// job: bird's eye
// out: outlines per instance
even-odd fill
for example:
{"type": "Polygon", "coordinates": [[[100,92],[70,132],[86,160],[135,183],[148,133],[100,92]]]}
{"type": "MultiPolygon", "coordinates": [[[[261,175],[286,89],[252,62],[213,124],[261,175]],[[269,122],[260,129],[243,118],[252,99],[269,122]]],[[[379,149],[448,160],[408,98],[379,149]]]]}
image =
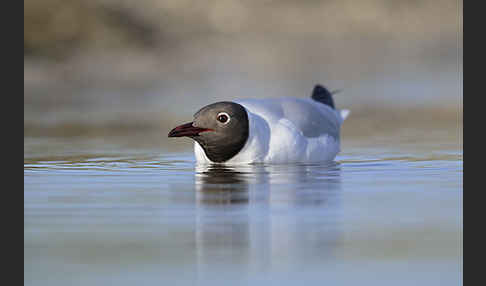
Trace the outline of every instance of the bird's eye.
{"type": "Polygon", "coordinates": [[[220,122],[224,124],[228,123],[230,119],[229,115],[227,113],[223,112],[222,112],[218,114],[217,119],[220,122]]]}

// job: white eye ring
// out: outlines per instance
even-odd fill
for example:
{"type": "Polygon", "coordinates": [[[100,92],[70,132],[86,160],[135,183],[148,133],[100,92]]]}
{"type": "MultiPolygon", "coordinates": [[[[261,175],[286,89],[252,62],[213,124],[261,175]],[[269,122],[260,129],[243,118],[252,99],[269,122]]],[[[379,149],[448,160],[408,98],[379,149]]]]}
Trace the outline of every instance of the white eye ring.
{"type": "Polygon", "coordinates": [[[226,112],[220,112],[219,114],[218,112],[217,118],[218,122],[223,123],[221,124],[226,124],[230,122],[231,118],[226,112]],[[220,117],[223,116],[227,118],[227,120],[223,122],[224,121],[220,121],[220,117]]]}

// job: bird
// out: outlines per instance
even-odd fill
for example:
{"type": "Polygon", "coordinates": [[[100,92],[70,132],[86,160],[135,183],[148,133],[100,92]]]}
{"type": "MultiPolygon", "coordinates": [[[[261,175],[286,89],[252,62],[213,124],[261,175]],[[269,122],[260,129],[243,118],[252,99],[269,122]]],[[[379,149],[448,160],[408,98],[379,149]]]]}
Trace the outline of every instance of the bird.
{"type": "Polygon", "coordinates": [[[332,95],[337,92],[331,92],[324,86],[316,84],[310,97],[292,97],[246,98],[237,100],[216,102],[203,107],[195,113],[193,121],[176,127],[168,133],[168,137],[188,137],[194,140],[194,152],[197,164],[248,164],[261,163],[268,164],[313,163],[332,162],[340,151],[340,133],[341,125],[351,112],[346,109],[336,109],[332,95]]]}

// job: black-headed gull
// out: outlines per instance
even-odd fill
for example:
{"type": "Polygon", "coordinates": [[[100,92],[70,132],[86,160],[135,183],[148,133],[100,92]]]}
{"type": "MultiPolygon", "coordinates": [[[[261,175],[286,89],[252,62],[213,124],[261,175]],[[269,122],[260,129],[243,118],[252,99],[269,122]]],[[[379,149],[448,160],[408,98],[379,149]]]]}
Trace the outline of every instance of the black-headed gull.
{"type": "Polygon", "coordinates": [[[310,98],[296,98],[290,97],[259,99],[245,99],[213,103],[202,108],[194,116],[194,121],[177,127],[170,131],[167,137],[189,137],[195,140],[195,155],[198,163],[309,163],[332,161],[340,151],[340,127],[344,120],[349,114],[349,110],[336,110],[332,95],[324,86],[316,85],[310,98]]]}

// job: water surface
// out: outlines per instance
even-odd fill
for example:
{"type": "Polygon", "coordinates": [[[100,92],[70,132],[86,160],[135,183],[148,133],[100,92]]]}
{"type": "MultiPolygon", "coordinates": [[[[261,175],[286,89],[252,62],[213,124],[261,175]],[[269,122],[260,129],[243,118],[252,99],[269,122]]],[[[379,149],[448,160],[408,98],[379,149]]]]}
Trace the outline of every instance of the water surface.
{"type": "Polygon", "coordinates": [[[24,237],[25,285],[216,285],[243,285],[349,284],[382,285],[462,285],[462,151],[446,145],[407,148],[400,145],[371,147],[348,144],[333,163],[308,165],[249,165],[237,167],[211,166],[196,166],[191,152],[159,152],[155,149],[122,149],[103,144],[78,143],[79,147],[97,145],[99,149],[84,149],[52,139],[27,138],[24,147],[24,237]]]}

